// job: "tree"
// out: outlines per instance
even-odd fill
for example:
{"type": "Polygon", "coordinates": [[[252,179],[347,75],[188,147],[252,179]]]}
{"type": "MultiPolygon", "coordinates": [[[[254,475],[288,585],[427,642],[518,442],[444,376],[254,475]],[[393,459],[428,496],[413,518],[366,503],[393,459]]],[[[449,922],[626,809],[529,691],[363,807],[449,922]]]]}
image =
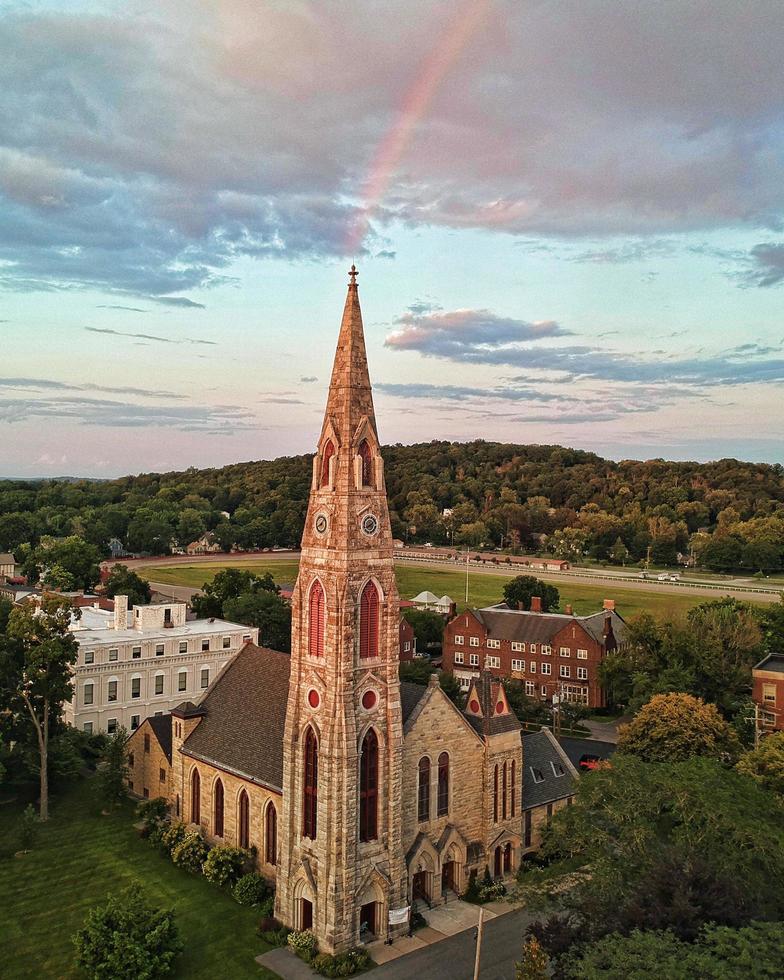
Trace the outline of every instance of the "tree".
{"type": "Polygon", "coordinates": [[[126,798],[127,790],[128,768],[126,750],[128,739],[128,733],[125,728],[121,727],[108,737],[101,758],[98,775],[101,792],[106,804],[111,807],[116,807],[126,798]]]}
{"type": "Polygon", "coordinates": [[[543,611],[557,610],[560,599],[559,591],[555,586],[550,585],[531,575],[519,575],[506,583],[503,590],[504,600],[510,608],[515,609],[519,607],[526,610],[530,610],[532,597],[536,596],[540,597],[543,611]]]}
{"type": "Polygon", "coordinates": [[[269,572],[259,576],[249,571],[238,568],[227,568],[217,573],[211,582],[205,583],[202,588],[202,595],[195,595],[192,600],[192,609],[198,616],[203,618],[224,616],[224,604],[227,600],[236,598],[245,593],[259,591],[280,592],[269,572]]]}
{"type": "Polygon", "coordinates": [[[101,556],[97,548],[78,536],[72,535],[64,538],[45,538],[31,555],[31,559],[27,564],[27,570],[52,588],[91,590],[98,582],[100,578],[99,564],[101,556]]]}
{"type": "Polygon", "coordinates": [[[129,567],[118,563],[113,566],[105,584],[107,597],[113,598],[117,595],[127,595],[129,604],[133,606],[149,604],[151,597],[151,591],[149,583],[129,567]]]}
{"type": "Polygon", "coordinates": [[[291,634],[291,606],[275,591],[260,589],[256,591],[247,592],[223,602],[222,616],[230,621],[259,628],[259,645],[285,652],[290,652],[291,634]]]}
{"type": "Polygon", "coordinates": [[[414,629],[418,649],[422,652],[426,652],[431,648],[441,648],[444,630],[444,618],[436,612],[425,610],[420,610],[407,608],[404,612],[404,616],[414,629]]]}
{"type": "Polygon", "coordinates": [[[74,937],[78,966],[95,980],[156,980],[171,973],[176,959],[183,947],[178,937],[173,910],[164,910],[148,904],[143,897],[141,883],[136,883],[117,895],[110,895],[105,903],[94,908],[88,914],[84,926],[74,937]]]}
{"type": "Polygon", "coordinates": [[[701,564],[710,569],[718,571],[730,571],[741,566],[743,551],[743,542],[734,535],[715,533],[701,551],[701,564]]]}
{"type": "Polygon", "coordinates": [[[765,736],[757,748],[744,754],[736,765],[737,771],[753,778],[759,785],[776,794],[784,797],[784,732],[780,731],[765,736]]]}
{"type": "Polygon", "coordinates": [[[700,756],[726,760],[737,756],[740,748],[736,735],[714,706],[690,695],[681,693],[655,695],[638,713],[629,724],[621,726],[617,751],[636,756],[648,762],[676,762],[700,756]]]}
{"type": "Polygon", "coordinates": [[[78,610],[73,610],[69,601],[59,596],[49,596],[42,600],[40,609],[24,606],[14,608],[8,620],[7,635],[11,642],[16,668],[16,694],[21,701],[34,727],[38,746],[40,769],[40,820],[48,820],[48,758],[52,717],[58,717],[61,703],[70,700],[73,692],[72,667],[77,658],[78,645],[69,628],[73,614],[78,616],[78,610]]]}
{"type": "Polygon", "coordinates": [[[624,565],[629,558],[629,550],[624,543],[621,537],[618,537],[615,542],[609,554],[611,561],[615,564],[619,564],[624,565]]]}
{"type": "Polygon", "coordinates": [[[546,953],[535,936],[531,936],[524,944],[522,957],[521,961],[515,964],[515,980],[547,980],[549,973],[549,959],[546,953]]]}

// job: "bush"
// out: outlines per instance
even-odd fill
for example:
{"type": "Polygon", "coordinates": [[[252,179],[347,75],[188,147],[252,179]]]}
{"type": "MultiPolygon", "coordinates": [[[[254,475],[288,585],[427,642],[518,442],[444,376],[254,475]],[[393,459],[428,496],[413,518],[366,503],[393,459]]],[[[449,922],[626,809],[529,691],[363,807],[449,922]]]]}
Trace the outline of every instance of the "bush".
{"type": "Polygon", "coordinates": [[[262,875],[256,872],[251,872],[240,877],[234,885],[232,892],[233,897],[241,906],[259,906],[270,895],[270,886],[262,875]]]}
{"type": "Polygon", "coordinates": [[[162,797],[156,797],[158,798],[142,800],[137,806],[135,811],[137,819],[143,822],[148,831],[165,821],[168,816],[168,802],[162,797]]]}
{"type": "Polygon", "coordinates": [[[428,925],[426,918],[422,913],[416,910],[411,913],[410,920],[410,930],[413,932],[428,925]]]}
{"type": "Polygon", "coordinates": [[[280,947],[285,947],[291,930],[284,926],[270,914],[268,915],[263,915],[256,930],[260,937],[271,946],[280,947]]]}
{"type": "Polygon", "coordinates": [[[467,902],[475,903],[479,901],[479,886],[477,880],[477,869],[471,869],[469,876],[469,881],[465,891],[462,897],[467,902]]]}
{"type": "Polygon", "coordinates": [[[200,873],[208,854],[209,848],[206,842],[197,831],[186,832],[184,836],[171,852],[172,861],[177,866],[195,873],[200,873]]]}
{"type": "Polygon", "coordinates": [[[479,889],[478,901],[482,903],[496,900],[506,895],[507,889],[503,882],[499,880],[495,880],[488,884],[483,883],[479,889]]]}
{"type": "Polygon", "coordinates": [[[152,980],[171,974],[177,955],[183,950],[177,934],[173,911],[156,908],[147,904],[142,897],[141,885],[137,883],[115,896],[110,896],[104,904],[93,909],[88,913],[84,927],[73,937],[79,967],[93,980],[152,980]]]}
{"type": "Polygon", "coordinates": [[[209,851],[203,864],[204,877],[212,883],[222,887],[232,887],[240,878],[249,855],[247,851],[229,846],[216,846],[209,851]]]}
{"type": "Polygon", "coordinates": [[[358,972],[369,968],[373,964],[370,956],[365,949],[354,949],[335,955],[325,954],[317,955],[312,962],[313,969],[324,977],[334,978],[352,976],[358,972]]]}
{"type": "Polygon", "coordinates": [[[293,949],[297,956],[306,962],[311,963],[318,953],[317,941],[315,935],[309,930],[293,931],[288,934],[287,939],[288,946],[293,949]]]}
{"type": "MultiPolygon", "coordinates": [[[[187,829],[185,824],[179,821],[169,825],[168,827],[161,828],[158,842],[163,853],[171,856],[175,848],[180,844],[187,834],[187,829]]],[[[153,840],[153,835],[150,835],[150,839],[153,840]]]]}

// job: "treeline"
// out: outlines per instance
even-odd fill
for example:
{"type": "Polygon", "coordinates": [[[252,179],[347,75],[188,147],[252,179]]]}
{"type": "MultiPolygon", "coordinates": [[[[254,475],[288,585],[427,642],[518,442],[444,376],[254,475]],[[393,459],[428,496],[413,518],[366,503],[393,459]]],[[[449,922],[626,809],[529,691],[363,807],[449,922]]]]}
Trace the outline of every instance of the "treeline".
{"type": "MultiPolygon", "coordinates": [[[[384,448],[393,533],[404,541],[509,548],[519,551],[547,553],[577,561],[584,557],[620,564],[650,562],[666,566],[691,557],[709,569],[769,572],[784,569],[784,467],[726,459],[705,464],[659,460],[611,462],[591,453],[554,446],[528,446],[477,441],[470,443],[431,442],[408,446],[397,445],[384,448]]],[[[224,550],[298,545],[302,530],[311,475],[311,456],[296,456],[203,470],[141,475],[110,481],[5,481],[0,484],[0,551],[34,547],[47,537],[79,536],[106,553],[110,538],[118,538],[132,553],[165,554],[175,543],[184,546],[210,530],[224,550]]]]}

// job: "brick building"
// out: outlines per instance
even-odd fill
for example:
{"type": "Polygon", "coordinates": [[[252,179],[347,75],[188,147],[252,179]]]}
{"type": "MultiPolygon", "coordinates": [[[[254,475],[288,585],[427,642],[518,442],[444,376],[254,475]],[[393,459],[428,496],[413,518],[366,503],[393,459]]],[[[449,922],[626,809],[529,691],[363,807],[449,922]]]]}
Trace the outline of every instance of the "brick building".
{"type": "Polygon", "coordinates": [[[399,642],[399,658],[401,662],[410,661],[417,657],[416,640],[414,629],[405,617],[400,615],[399,642]]]}
{"type": "Polygon", "coordinates": [[[200,828],[209,841],[256,848],[258,869],[276,883],[276,917],[292,928],[313,930],[322,952],[343,951],[368,938],[393,936],[407,931],[411,904],[439,900],[445,891],[463,892],[473,873],[514,874],[523,853],[525,755],[520,730],[501,683],[487,671],[470,680],[468,703],[463,711],[446,696],[434,674],[427,686],[400,682],[401,624],[383,466],[376,429],[356,282],[352,270],[323,424],[316,452],[298,576],[293,592],[291,656],[247,643],[211,683],[201,700],[181,702],[166,719],[142,726],[130,739],[135,790],[154,780],[154,764],[143,770],[146,729],[165,753],[165,720],[171,733],[171,779],[166,796],[174,816],[200,828]]]}
{"type": "Polygon", "coordinates": [[[593,708],[603,707],[605,702],[598,669],[605,654],[625,642],[626,626],[611,600],[606,600],[602,611],[586,616],[576,616],[569,613],[542,613],[540,600],[534,597],[531,611],[512,610],[504,604],[478,609],[469,609],[456,616],[446,625],[443,644],[443,669],[453,674],[466,691],[481,670],[488,670],[497,676],[521,680],[527,695],[551,701],[554,695],[593,708]]]}
{"type": "Polygon", "coordinates": [[[752,698],[760,710],[759,723],[762,730],[767,731],[784,730],[784,654],[773,653],[768,655],[752,669],[752,698]]]}

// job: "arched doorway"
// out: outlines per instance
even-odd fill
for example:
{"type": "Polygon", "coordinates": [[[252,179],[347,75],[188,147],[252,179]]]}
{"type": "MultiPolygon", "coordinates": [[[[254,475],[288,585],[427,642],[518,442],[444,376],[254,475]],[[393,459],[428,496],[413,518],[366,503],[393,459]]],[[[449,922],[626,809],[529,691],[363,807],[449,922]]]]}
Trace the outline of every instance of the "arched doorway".
{"type": "Polygon", "coordinates": [[[503,851],[501,846],[496,846],[494,853],[494,877],[498,878],[502,877],[503,871],[503,851]]]}

